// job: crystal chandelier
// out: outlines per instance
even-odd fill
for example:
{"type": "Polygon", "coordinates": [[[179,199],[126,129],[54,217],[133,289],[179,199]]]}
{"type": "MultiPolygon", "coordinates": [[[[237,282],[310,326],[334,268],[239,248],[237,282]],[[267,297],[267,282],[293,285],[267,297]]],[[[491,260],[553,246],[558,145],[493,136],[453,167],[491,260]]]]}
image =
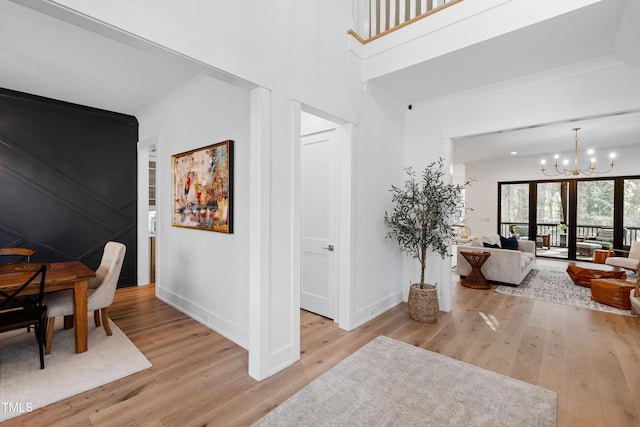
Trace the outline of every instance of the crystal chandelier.
{"type": "Polygon", "coordinates": [[[575,176],[581,174],[585,175],[600,174],[608,172],[612,170],[614,166],[615,154],[613,153],[610,154],[610,168],[604,171],[595,171],[595,164],[596,160],[593,156],[593,150],[588,150],[588,154],[589,158],[587,167],[583,169],[578,168],[578,131],[582,128],[574,128],[572,129],[575,133],[575,155],[573,169],[568,169],[569,160],[565,159],[562,162],[562,169],[559,169],[559,155],[555,155],[555,160],[554,164],[555,168],[555,172],[548,173],[545,167],[546,161],[544,160],[541,161],[541,170],[545,176],[556,176],[560,175],[571,176],[575,176]]]}

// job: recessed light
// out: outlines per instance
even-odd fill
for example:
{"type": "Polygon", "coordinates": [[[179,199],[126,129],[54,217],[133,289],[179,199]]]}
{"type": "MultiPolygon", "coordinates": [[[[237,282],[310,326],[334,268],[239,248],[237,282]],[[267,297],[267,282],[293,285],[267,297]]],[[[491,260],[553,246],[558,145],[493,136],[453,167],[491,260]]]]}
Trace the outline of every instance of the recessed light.
{"type": "Polygon", "coordinates": [[[509,153],[512,155],[515,155],[519,153],[517,151],[513,151],[509,153]]]}

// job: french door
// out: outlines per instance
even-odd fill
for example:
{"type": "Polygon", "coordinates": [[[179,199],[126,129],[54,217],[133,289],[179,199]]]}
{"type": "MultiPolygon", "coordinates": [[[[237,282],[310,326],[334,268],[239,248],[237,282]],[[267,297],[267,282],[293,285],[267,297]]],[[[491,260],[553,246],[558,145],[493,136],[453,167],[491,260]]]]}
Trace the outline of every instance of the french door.
{"type": "Polygon", "coordinates": [[[640,179],[636,177],[618,177],[614,178],[570,179],[554,181],[539,181],[499,183],[499,233],[506,237],[512,234],[514,228],[527,239],[535,239],[537,256],[541,256],[574,260],[592,260],[598,250],[613,248],[628,248],[632,241],[640,240],[640,179]]]}

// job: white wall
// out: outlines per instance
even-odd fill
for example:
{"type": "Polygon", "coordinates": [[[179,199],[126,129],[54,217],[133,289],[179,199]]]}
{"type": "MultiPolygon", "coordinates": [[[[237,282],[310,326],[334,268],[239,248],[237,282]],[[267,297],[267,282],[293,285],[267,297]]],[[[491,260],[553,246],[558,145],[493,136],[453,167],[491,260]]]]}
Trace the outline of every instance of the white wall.
{"type": "Polygon", "coordinates": [[[158,213],[156,293],[159,297],[243,346],[248,348],[248,278],[247,259],[249,235],[248,226],[249,93],[245,90],[208,78],[202,78],[195,91],[183,87],[177,101],[158,108],[140,120],[140,139],[154,138],[157,142],[157,201],[158,213]],[[226,234],[172,226],[173,180],[172,155],[223,141],[234,139],[234,234],[226,234]]]}
{"type": "Polygon", "coordinates": [[[402,142],[404,133],[402,123],[402,113],[384,101],[368,95],[363,103],[358,131],[358,143],[356,149],[354,201],[354,216],[355,224],[353,269],[354,267],[353,294],[352,327],[358,326],[401,301],[403,284],[402,259],[396,242],[385,238],[387,230],[383,220],[384,212],[392,209],[390,189],[392,184],[400,186],[403,176],[402,142]]]}

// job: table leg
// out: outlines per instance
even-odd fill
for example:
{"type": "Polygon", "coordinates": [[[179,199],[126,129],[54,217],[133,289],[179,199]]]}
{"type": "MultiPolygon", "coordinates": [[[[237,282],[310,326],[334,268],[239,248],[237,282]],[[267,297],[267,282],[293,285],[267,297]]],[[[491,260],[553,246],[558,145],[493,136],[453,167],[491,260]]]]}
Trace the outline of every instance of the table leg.
{"type": "Polygon", "coordinates": [[[88,348],[88,316],[87,297],[88,281],[85,280],[74,282],[74,327],[75,335],[76,353],[86,352],[88,348]]]}
{"type": "Polygon", "coordinates": [[[481,271],[480,267],[472,267],[472,269],[465,279],[461,280],[461,284],[466,287],[474,289],[491,289],[491,286],[488,281],[484,276],[481,271]]]}

